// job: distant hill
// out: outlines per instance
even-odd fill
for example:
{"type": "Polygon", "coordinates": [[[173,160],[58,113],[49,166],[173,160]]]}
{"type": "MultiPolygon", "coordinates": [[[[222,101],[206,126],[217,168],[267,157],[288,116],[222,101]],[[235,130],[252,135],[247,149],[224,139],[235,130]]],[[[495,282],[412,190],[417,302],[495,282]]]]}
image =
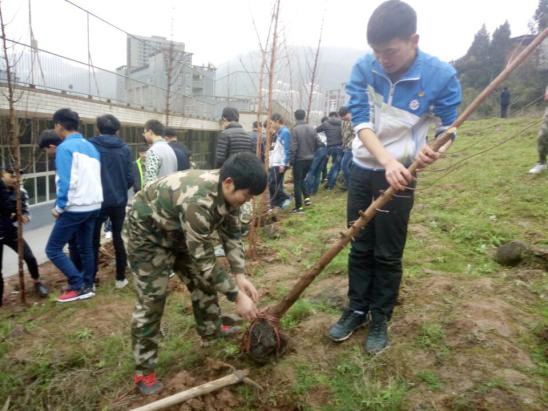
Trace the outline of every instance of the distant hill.
{"type": "MultiPolygon", "coordinates": [[[[256,95],[259,79],[258,71],[261,59],[259,52],[252,52],[231,60],[218,67],[217,75],[216,94],[222,96],[251,96],[256,95]]],[[[280,82],[278,87],[299,91],[308,96],[308,86],[314,60],[315,49],[306,47],[288,47],[287,52],[284,48],[280,50],[276,80],[280,82]]],[[[351,69],[358,58],[368,51],[334,47],[323,47],[320,51],[319,63],[316,83],[321,91],[340,89],[342,84],[348,81],[351,69]]],[[[266,80],[263,88],[267,88],[266,80]]]]}

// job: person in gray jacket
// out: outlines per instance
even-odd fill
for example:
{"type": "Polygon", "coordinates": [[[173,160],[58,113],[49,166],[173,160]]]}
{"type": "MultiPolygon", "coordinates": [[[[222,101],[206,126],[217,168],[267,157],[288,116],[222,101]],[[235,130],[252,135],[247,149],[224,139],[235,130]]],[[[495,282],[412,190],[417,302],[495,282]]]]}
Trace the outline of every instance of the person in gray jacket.
{"type": "Polygon", "coordinates": [[[304,211],[302,204],[302,197],[304,194],[304,204],[307,206],[311,204],[308,190],[304,182],[305,178],[311,167],[316,150],[322,144],[316,131],[313,127],[309,126],[305,121],[306,114],[304,110],[300,109],[295,111],[294,115],[296,120],[296,124],[291,132],[290,160],[290,164],[293,168],[294,187],[295,207],[293,212],[300,212],[304,211]]]}
{"type": "Polygon", "coordinates": [[[159,120],[148,120],[144,126],[144,131],[143,135],[146,141],[150,146],[146,154],[145,163],[144,184],[154,181],[161,177],[171,174],[177,171],[178,165],[176,154],[163,137],[164,133],[164,126],[159,120]]]}

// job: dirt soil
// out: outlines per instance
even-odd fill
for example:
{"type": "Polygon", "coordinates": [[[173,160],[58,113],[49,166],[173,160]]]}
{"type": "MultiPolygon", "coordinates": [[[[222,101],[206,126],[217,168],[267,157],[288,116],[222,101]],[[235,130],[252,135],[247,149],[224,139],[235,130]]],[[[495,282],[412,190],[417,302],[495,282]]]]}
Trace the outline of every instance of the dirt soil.
{"type": "MultiPolygon", "coordinates": [[[[449,273],[434,271],[426,272],[423,277],[403,280],[400,303],[390,324],[391,346],[374,359],[394,368],[394,373],[410,381],[422,370],[430,370],[439,376],[442,384],[434,391],[424,383],[415,384],[408,390],[403,409],[417,410],[545,410],[543,391],[531,374],[536,366],[529,352],[525,351],[522,340],[531,338],[547,343],[548,329],[540,330],[537,335],[530,335],[536,320],[526,304],[539,297],[529,287],[530,280],[545,277],[547,273],[543,269],[517,267],[503,270],[496,276],[468,279],[458,278],[449,273]],[[437,337],[425,333],[425,324],[441,324],[444,333],[437,337]]],[[[350,345],[361,347],[367,332],[366,328],[358,330],[352,338],[341,344],[331,343],[326,336],[327,329],[338,317],[337,311],[345,307],[347,281],[346,272],[318,278],[305,292],[302,298],[333,308],[332,312],[316,311],[289,330],[283,330],[289,338],[287,352],[280,361],[259,368],[242,356],[230,361],[238,369],[251,368],[251,378],[268,390],[269,395],[256,395],[253,407],[260,410],[285,410],[298,409],[286,395],[287,389],[295,384],[298,378],[291,364],[308,363],[328,372],[338,356],[350,345]]],[[[266,273],[257,281],[263,299],[274,302],[278,297],[277,287],[282,285],[288,290],[301,273],[295,268],[280,261],[276,255],[261,250],[261,265],[266,273]]],[[[166,377],[162,398],[225,375],[231,371],[226,365],[213,360],[166,377]]],[[[121,305],[96,305],[92,311],[76,312],[70,321],[76,323],[90,318],[88,324],[100,334],[106,333],[113,324],[127,322],[133,304],[125,299],[121,305]]],[[[234,387],[189,401],[171,410],[218,410],[241,409],[245,404],[234,387]]],[[[21,338],[21,349],[13,355],[16,360],[24,361],[26,353],[42,333],[51,333],[55,330],[38,329],[32,336],[26,336],[21,329],[14,329],[10,337],[21,338]]],[[[331,404],[333,393],[321,384],[308,391],[308,405],[313,409],[331,404]]],[[[7,282],[5,301],[6,315],[14,315],[19,309],[16,277],[7,282]]],[[[50,263],[41,266],[41,272],[49,288],[59,290],[66,281],[50,263]]],[[[107,247],[102,256],[100,282],[113,281],[111,250],[107,247]]],[[[125,393],[119,402],[126,407],[144,404],[142,397],[125,393]]],[[[42,302],[32,292],[28,292],[28,300],[32,305],[42,302]]],[[[175,286],[171,292],[187,293],[184,287],[175,286]]],[[[412,227],[410,231],[421,236],[422,227],[412,227]]],[[[153,401],[161,397],[156,395],[145,402],[153,401]]]]}

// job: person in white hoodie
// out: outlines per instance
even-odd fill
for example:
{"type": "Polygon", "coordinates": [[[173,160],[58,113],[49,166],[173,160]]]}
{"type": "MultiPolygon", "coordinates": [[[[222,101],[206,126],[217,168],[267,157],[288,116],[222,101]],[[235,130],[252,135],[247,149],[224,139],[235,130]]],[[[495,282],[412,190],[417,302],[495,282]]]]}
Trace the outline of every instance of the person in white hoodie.
{"type": "Polygon", "coordinates": [[[46,254],[52,262],[68,279],[68,287],[58,298],[57,302],[67,302],[90,298],[94,296],[93,281],[95,270],[95,262],[93,250],[93,233],[102,203],[103,197],[100,168],[100,156],[96,148],[77,131],[79,126],[79,118],[78,113],[66,108],[58,110],[53,116],[54,130],[63,141],[57,148],[55,157],[57,198],[52,213],[56,221],[46,247],[46,254]],[[75,236],[82,263],[83,272],[77,269],[73,262],[62,252],[65,246],[71,239],[75,236]]]}
{"type": "Polygon", "coordinates": [[[290,196],[285,193],[284,188],[284,176],[286,171],[289,167],[290,145],[291,134],[288,128],[284,125],[284,121],[281,115],[277,113],[271,116],[272,127],[275,132],[274,136],[275,138],[271,146],[269,158],[270,167],[269,170],[269,186],[271,206],[273,208],[277,207],[286,208],[290,206],[290,196]]]}

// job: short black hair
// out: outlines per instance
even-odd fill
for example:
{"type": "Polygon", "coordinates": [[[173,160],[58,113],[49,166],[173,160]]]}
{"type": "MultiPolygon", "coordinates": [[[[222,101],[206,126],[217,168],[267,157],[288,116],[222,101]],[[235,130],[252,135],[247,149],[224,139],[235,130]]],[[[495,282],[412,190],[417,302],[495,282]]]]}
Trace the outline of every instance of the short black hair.
{"type": "Polygon", "coordinates": [[[321,119],[321,123],[323,123],[327,121],[329,119],[327,118],[329,117],[325,116],[321,119]]]}
{"type": "Polygon", "coordinates": [[[233,155],[228,158],[223,165],[220,171],[220,178],[221,182],[230,177],[233,181],[236,190],[243,189],[249,189],[250,194],[255,196],[261,194],[265,189],[267,185],[267,176],[262,162],[255,154],[248,152],[242,152],[233,155]]]}
{"type": "Polygon", "coordinates": [[[296,120],[304,120],[306,116],[306,112],[304,110],[300,109],[299,109],[295,111],[294,115],[296,120]]]}
{"type": "Polygon", "coordinates": [[[281,123],[279,124],[284,124],[284,120],[280,113],[276,113],[272,115],[271,120],[274,121],[281,123]]]}
{"type": "Polygon", "coordinates": [[[164,134],[164,126],[160,121],[153,119],[151,119],[146,122],[143,129],[152,131],[155,135],[159,136],[163,136],[164,134]]]}
{"type": "Polygon", "coordinates": [[[78,129],[80,121],[78,113],[75,112],[68,108],[64,108],[56,111],[53,116],[53,120],[54,124],[61,124],[65,130],[70,131],[74,131],[78,129]]]}
{"type": "Polygon", "coordinates": [[[96,124],[98,129],[101,134],[113,135],[117,133],[117,131],[121,128],[121,124],[119,120],[114,116],[110,114],[105,114],[96,118],[96,124]]]}
{"type": "Polygon", "coordinates": [[[371,45],[385,44],[396,38],[406,40],[416,33],[417,25],[417,16],[415,10],[408,4],[399,0],[388,0],[375,9],[369,20],[367,30],[367,42],[371,45]]]}
{"type": "Polygon", "coordinates": [[[232,107],[225,107],[222,112],[222,118],[230,122],[235,122],[239,121],[239,113],[237,109],[232,107]]]}
{"type": "Polygon", "coordinates": [[[333,111],[329,113],[329,117],[331,118],[332,117],[339,117],[339,114],[335,111],[333,111]]]}
{"type": "Polygon", "coordinates": [[[344,117],[349,111],[347,107],[343,106],[341,108],[340,106],[339,112],[340,113],[338,113],[340,117],[344,117]]]}
{"type": "Polygon", "coordinates": [[[259,123],[258,121],[254,121],[252,125],[252,126],[254,129],[259,127],[259,123]]]}
{"type": "Polygon", "coordinates": [[[39,143],[38,145],[40,149],[50,148],[49,147],[50,145],[59,146],[62,142],[62,140],[57,134],[54,130],[45,130],[40,134],[39,139],[39,143]]]}
{"type": "Polygon", "coordinates": [[[177,137],[177,135],[175,129],[166,127],[164,133],[165,136],[173,137],[177,137]]]}

